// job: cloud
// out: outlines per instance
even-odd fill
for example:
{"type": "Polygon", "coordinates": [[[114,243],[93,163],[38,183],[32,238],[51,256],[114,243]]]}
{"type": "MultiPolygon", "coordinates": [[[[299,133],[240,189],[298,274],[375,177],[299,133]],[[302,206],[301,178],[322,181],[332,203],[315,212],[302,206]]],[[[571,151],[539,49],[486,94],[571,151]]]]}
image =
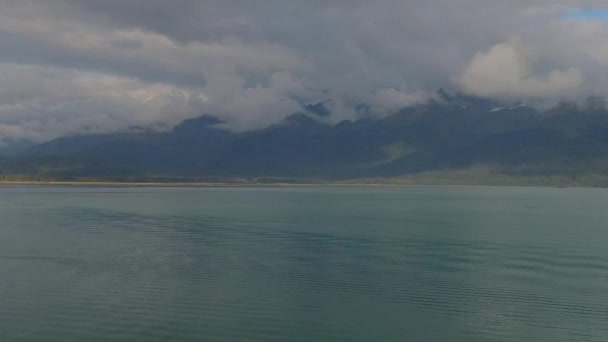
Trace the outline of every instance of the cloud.
{"type": "Polygon", "coordinates": [[[135,125],[169,127],[187,117],[208,113],[222,117],[231,129],[239,131],[264,127],[298,110],[305,104],[324,102],[332,112],[331,121],[358,117],[357,107],[365,103],[375,115],[386,115],[402,107],[426,101],[437,88],[446,87],[476,94],[509,98],[517,97],[558,98],[563,96],[606,95],[608,78],[602,70],[608,65],[608,32],[604,21],[571,14],[605,8],[605,0],[538,0],[534,1],[464,0],[460,1],[380,0],[373,2],[357,0],[316,1],[247,0],[54,0],[0,0],[0,126],[0,140],[20,137],[39,141],[70,133],[97,131],[119,131],[135,125]]]}
{"type": "Polygon", "coordinates": [[[375,91],[371,98],[370,102],[375,112],[389,112],[387,113],[395,112],[402,108],[425,102],[430,99],[431,95],[430,93],[411,90],[402,90],[395,88],[383,88],[375,91]]]}
{"type": "Polygon", "coordinates": [[[474,57],[461,78],[461,85],[465,91],[481,96],[519,98],[548,97],[577,91],[583,82],[583,77],[580,69],[573,67],[563,70],[551,70],[543,75],[533,75],[533,65],[541,58],[533,47],[526,46],[516,37],[507,42],[495,45],[486,52],[479,53],[474,57]]]}
{"type": "Polygon", "coordinates": [[[202,94],[161,84],[142,83],[136,80],[93,72],[84,72],[52,67],[33,66],[1,63],[0,67],[3,83],[11,85],[0,92],[0,140],[11,140],[26,139],[34,141],[43,141],[65,134],[88,132],[95,133],[118,131],[137,125],[153,125],[162,127],[166,124],[175,124],[184,119],[198,114],[207,99],[202,94]]]}

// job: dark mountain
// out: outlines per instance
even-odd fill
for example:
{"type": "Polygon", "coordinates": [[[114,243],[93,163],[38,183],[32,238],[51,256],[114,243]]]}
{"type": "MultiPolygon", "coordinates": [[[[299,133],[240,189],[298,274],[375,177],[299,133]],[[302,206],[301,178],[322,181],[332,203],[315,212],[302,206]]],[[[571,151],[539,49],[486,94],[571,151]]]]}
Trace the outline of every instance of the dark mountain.
{"type": "Polygon", "coordinates": [[[329,110],[326,108],[324,103],[323,102],[319,102],[319,103],[307,105],[304,105],[304,109],[311,113],[321,117],[327,117],[331,114],[329,110]]]}
{"type": "Polygon", "coordinates": [[[25,151],[36,144],[28,140],[0,140],[0,158],[4,157],[3,158],[15,156],[25,151]]]}
{"type": "Polygon", "coordinates": [[[304,106],[304,112],[288,116],[282,121],[265,129],[235,134],[222,128],[223,121],[209,115],[186,120],[167,133],[144,132],[63,137],[31,148],[17,157],[0,161],[0,171],[6,174],[16,173],[58,175],[74,174],[95,176],[120,173],[153,176],[214,177],[317,177],[331,179],[375,177],[392,177],[429,171],[464,169],[490,164],[496,171],[516,175],[585,174],[608,173],[608,114],[602,101],[593,98],[582,108],[565,103],[543,113],[521,103],[501,104],[491,100],[458,94],[451,95],[441,89],[436,99],[426,104],[408,108],[382,118],[364,118],[354,121],[343,121],[335,125],[325,124],[323,119],[331,115],[323,103],[304,106]]]}

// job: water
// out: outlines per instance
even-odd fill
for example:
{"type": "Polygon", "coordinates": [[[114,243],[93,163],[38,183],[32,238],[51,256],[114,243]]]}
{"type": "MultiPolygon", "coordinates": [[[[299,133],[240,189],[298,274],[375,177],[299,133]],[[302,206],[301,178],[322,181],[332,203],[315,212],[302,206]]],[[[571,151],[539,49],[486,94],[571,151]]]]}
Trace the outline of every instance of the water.
{"type": "Polygon", "coordinates": [[[587,189],[456,187],[366,188],[359,187],[215,188],[145,188],[0,186],[0,341],[472,341],[608,341],[608,191],[587,189]]]}

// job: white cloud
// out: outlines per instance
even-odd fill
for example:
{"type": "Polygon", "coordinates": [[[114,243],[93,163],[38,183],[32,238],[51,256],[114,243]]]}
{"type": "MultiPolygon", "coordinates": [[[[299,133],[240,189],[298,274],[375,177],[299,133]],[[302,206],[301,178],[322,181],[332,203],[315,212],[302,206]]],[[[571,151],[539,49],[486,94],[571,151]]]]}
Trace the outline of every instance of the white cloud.
{"type": "Polygon", "coordinates": [[[427,101],[430,97],[429,93],[413,90],[402,90],[395,88],[382,88],[375,91],[370,100],[370,105],[372,105],[375,112],[386,113],[391,114],[403,108],[427,101]]]}
{"type": "Polygon", "coordinates": [[[137,80],[92,72],[88,72],[51,67],[33,66],[2,63],[0,67],[0,140],[24,138],[39,141],[50,139],[65,134],[83,132],[109,132],[123,130],[132,125],[151,125],[163,122],[176,123],[186,118],[198,115],[206,100],[203,94],[161,84],[143,83],[137,80]]]}
{"type": "Polygon", "coordinates": [[[551,70],[543,75],[533,73],[533,66],[541,57],[536,49],[525,45],[516,37],[507,42],[495,45],[486,52],[478,53],[473,59],[462,75],[461,84],[465,91],[477,95],[517,98],[536,97],[550,97],[559,96],[578,91],[583,82],[583,76],[581,70],[575,67],[571,67],[563,70],[551,70]]]}

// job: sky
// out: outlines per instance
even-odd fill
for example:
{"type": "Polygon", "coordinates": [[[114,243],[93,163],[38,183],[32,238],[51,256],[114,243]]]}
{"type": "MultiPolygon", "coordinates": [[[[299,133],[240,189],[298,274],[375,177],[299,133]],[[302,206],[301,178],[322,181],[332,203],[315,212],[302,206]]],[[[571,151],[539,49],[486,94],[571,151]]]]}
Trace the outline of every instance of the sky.
{"type": "Polygon", "coordinates": [[[38,142],[69,134],[124,131],[135,126],[165,130],[185,119],[207,113],[223,118],[230,130],[241,131],[263,128],[301,109],[303,104],[324,102],[331,111],[330,122],[357,118],[357,105],[367,104],[375,115],[387,115],[401,108],[426,101],[440,88],[509,101],[574,99],[588,95],[605,96],[608,91],[608,11],[605,0],[374,0],[304,0],[0,0],[0,145],[24,139],[38,142]]]}
{"type": "Polygon", "coordinates": [[[608,20],[608,9],[594,8],[584,9],[574,11],[565,17],[575,19],[585,19],[608,20]]]}

